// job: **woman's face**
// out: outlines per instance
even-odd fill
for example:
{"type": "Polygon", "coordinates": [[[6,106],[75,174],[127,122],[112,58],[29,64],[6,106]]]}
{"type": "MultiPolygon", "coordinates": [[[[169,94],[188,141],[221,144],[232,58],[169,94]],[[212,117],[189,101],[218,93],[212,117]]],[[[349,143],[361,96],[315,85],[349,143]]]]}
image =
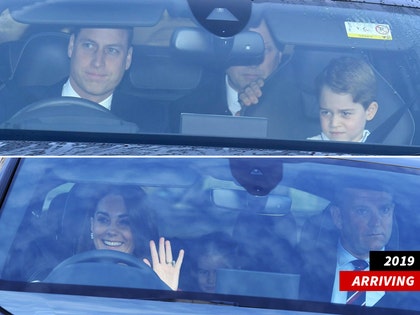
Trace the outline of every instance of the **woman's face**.
{"type": "Polygon", "coordinates": [[[93,218],[91,218],[91,230],[93,234],[93,241],[96,249],[104,249],[120,251],[131,254],[134,249],[134,241],[130,223],[129,215],[127,211],[123,197],[119,195],[109,194],[104,197],[99,201],[95,212],[93,218]]]}

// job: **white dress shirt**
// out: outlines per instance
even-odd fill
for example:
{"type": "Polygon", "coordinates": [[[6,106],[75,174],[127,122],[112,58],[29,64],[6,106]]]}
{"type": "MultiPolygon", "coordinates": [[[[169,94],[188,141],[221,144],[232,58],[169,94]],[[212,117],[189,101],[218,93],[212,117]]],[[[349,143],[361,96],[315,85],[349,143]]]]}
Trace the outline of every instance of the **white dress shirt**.
{"type": "Polygon", "coordinates": [[[240,112],[242,108],[242,107],[238,100],[238,92],[231,87],[228,81],[228,77],[227,75],[225,80],[226,82],[227,102],[229,110],[233,116],[236,116],[238,112],[240,112]]]}
{"type": "MultiPolygon", "coordinates": [[[[323,132],[320,134],[312,137],[306,138],[309,140],[318,140],[331,141],[331,139],[329,139],[323,132]]],[[[363,132],[361,140],[357,141],[363,143],[367,140],[367,138],[370,134],[370,132],[369,131],[365,129],[363,132]]]]}
{"type": "MultiPolygon", "coordinates": [[[[63,97],[74,97],[81,98],[81,96],[75,91],[71,85],[70,80],[67,80],[65,84],[63,85],[62,94],[63,97]]],[[[109,110],[111,109],[112,97],[113,95],[111,94],[110,96],[101,102],[99,104],[108,109],[109,110]]]]}

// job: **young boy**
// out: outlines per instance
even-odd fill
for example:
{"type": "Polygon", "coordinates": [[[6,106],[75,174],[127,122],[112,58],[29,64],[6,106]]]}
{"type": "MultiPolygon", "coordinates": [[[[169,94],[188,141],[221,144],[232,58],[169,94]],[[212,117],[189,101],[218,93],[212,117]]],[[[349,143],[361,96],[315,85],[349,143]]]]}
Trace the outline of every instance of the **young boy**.
{"type": "Polygon", "coordinates": [[[363,60],[350,57],[341,57],[331,61],[318,78],[317,83],[319,94],[321,134],[307,139],[312,140],[327,140],[342,141],[365,142],[370,133],[365,128],[366,122],[373,119],[378,109],[378,104],[375,100],[376,96],[376,80],[374,72],[368,63],[363,60]]]}

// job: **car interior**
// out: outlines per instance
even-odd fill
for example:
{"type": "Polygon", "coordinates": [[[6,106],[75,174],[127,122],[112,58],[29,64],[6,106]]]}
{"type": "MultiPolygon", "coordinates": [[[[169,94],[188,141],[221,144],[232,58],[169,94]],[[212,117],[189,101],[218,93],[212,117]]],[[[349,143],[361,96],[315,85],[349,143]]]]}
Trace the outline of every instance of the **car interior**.
{"type": "MultiPolygon", "coordinates": [[[[191,272],[196,266],[196,259],[202,251],[202,239],[209,238],[218,245],[226,245],[234,264],[217,272],[226,275],[218,285],[216,293],[231,295],[255,295],[255,288],[259,287],[258,279],[266,279],[267,273],[290,284],[290,291],[270,284],[266,298],[276,294],[282,298],[294,300],[304,262],[322,252],[321,247],[337,244],[338,232],[332,221],[329,210],[333,187],[344,178],[361,181],[376,174],[376,179],[391,183],[396,192],[396,208],[390,246],[393,250],[412,250],[418,248],[418,241],[411,234],[418,226],[412,209],[415,202],[415,193],[411,189],[416,182],[415,171],[409,168],[401,170],[388,164],[385,172],[381,164],[339,158],[321,159],[253,159],[197,159],[191,162],[187,159],[164,160],[139,158],[123,162],[119,159],[66,159],[59,168],[50,168],[48,160],[29,159],[18,172],[19,177],[11,188],[15,197],[28,192],[21,189],[29,181],[36,183],[24,206],[6,200],[1,224],[10,219],[10,209],[19,214],[21,221],[14,217],[15,224],[7,234],[13,233],[3,263],[1,278],[5,281],[37,284],[72,284],[94,286],[168,290],[144,265],[120,255],[103,251],[103,255],[95,254],[90,243],[90,212],[97,200],[98,189],[104,184],[108,187],[111,183],[110,178],[116,179],[112,184],[146,191],[154,208],[159,231],[153,238],[163,235],[172,241],[172,251],[186,250],[180,281],[181,292],[200,293],[191,272]],[[238,278],[256,285],[233,288],[231,281],[238,278]],[[113,165],[112,173],[104,174],[101,167],[113,165]],[[30,165],[37,165],[35,174],[30,165]],[[402,178],[406,185],[398,185],[402,178]]],[[[404,292],[402,301],[418,301],[412,293],[404,292]]],[[[62,159],[51,159],[53,165],[62,159]]]]}
{"type": "MultiPolygon", "coordinates": [[[[63,270],[53,271],[62,262],[76,255],[93,249],[83,245],[89,243],[90,227],[90,211],[95,208],[97,190],[105,183],[92,181],[67,182],[57,178],[51,182],[47,175],[44,185],[39,185],[38,192],[28,206],[31,211],[26,211],[25,218],[20,227],[13,248],[8,257],[7,267],[2,274],[3,279],[28,282],[50,281],[54,283],[73,281],[80,281],[84,284],[94,283],[109,285],[115,284],[113,277],[108,284],[94,277],[82,278],[73,274],[77,268],[67,267],[69,274],[63,275],[63,270]]],[[[191,199],[196,205],[189,205],[180,200],[182,207],[192,206],[185,219],[180,213],[180,220],[192,220],[195,213],[207,224],[211,224],[214,215],[221,225],[217,227],[212,226],[208,233],[220,229],[232,235],[232,253],[235,258],[235,268],[250,271],[298,274],[300,262],[296,248],[298,237],[298,227],[291,210],[291,202],[282,203],[283,199],[273,202],[273,206],[263,197],[256,199],[244,209],[231,202],[232,209],[225,209],[229,204],[214,206],[211,195],[212,190],[201,190],[202,183],[198,182],[188,189],[190,194],[198,188],[203,200],[191,199]],[[262,243],[256,243],[255,239],[261,239],[262,243]],[[223,212],[228,214],[218,218],[223,212]],[[260,212],[265,209],[270,212],[260,212]],[[199,208],[203,212],[196,212],[199,208]]],[[[200,252],[197,242],[205,231],[200,231],[200,223],[196,222],[196,231],[178,231],[169,221],[159,233],[166,235],[165,229],[173,230],[173,251],[183,248],[190,253],[185,259],[185,266],[191,266],[193,257],[200,252]]],[[[160,204],[159,199],[152,199],[155,207],[167,207],[165,211],[176,211],[177,206],[164,203],[160,204]]],[[[182,275],[181,281],[185,289],[193,288],[190,276],[187,272],[182,275]]],[[[244,197],[245,190],[227,190],[235,200],[244,197]]],[[[118,280],[121,285],[131,286],[129,278],[118,280]]],[[[165,194],[165,187],[157,187],[157,196],[165,194]]],[[[227,173],[219,177],[220,180],[232,179],[227,173]]],[[[134,190],[139,185],[130,185],[134,190]]],[[[175,212],[170,217],[177,217],[175,212]]],[[[94,256],[86,259],[94,260],[94,256]]]]}
{"type": "MultiPolygon", "coordinates": [[[[338,274],[349,271],[355,258],[368,261],[367,272],[389,272],[373,268],[371,250],[417,256],[420,252],[420,223],[418,209],[420,119],[420,0],[4,0],[0,0],[0,153],[0,246],[0,314],[6,313],[9,293],[37,293],[41,299],[17,298],[19,304],[44,313],[42,303],[52,306],[55,293],[75,300],[79,296],[96,303],[89,311],[103,313],[112,300],[122,302],[109,313],[124,313],[124,304],[134,301],[140,304],[132,313],[172,315],[178,307],[180,315],[228,313],[244,315],[277,312],[290,314],[405,315],[420,313],[420,292],[404,291],[397,287],[374,288],[371,306],[347,305],[338,274]],[[44,92],[63,85],[71,73],[67,47],[73,28],[133,28],[132,60],[107,107],[78,97],[54,97],[31,102],[44,92]],[[329,63],[338,57],[353,57],[371,64],[376,80],[378,111],[366,124],[363,142],[309,140],[309,136],[322,139],[319,87],[316,80],[329,63]],[[278,68],[264,80],[259,116],[238,101],[238,117],[227,108],[226,95],[240,98],[240,93],[226,88],[228,67],[260,65],[271,48],[260,33],[250,31],[263,17],[275,44],[282,54],[278,68]],[[100,201],[110,190],[124,201],[123,210],[113,208],[124,220],[125,234],[114,227],[115,238],[109,237],[111,222],[94,236],[100,201]],[[175,290],[144,259],[152,260],[151,239],[157,243],[161,236],[170,241],[172,253],[159,248],[163,268],[174,267],[180,249],[186,251],[175,290]],[[380,192],[388,204],[355,206],[346,213],[340,202],[351,198],[339,194],[342,188],[380,192]],[[345,232],[358,239],[369,239],[361,257],[345,246],[345,232]],[[221,81],[224,115],[209,113],[221,81]],[[269,130],[273,125],[284,127],[289,138],[270,135],[269,130]],[[213,276],[212,288],[206,291],[199,282],[199,275],[213,276]],[[352,228],[341,229],[334,215],[348,218],[352,228]],[[213,257],[223,261],[222,266],[211,266],[213,257]],[[191,109],[193,104],[198,110],[179,114],[180,108],[191,109]],[[126,199],[134,190],[135,207],[126,199]],[[332,265],[330,276],[317,277],[332,265]],[[331,274],[334,288],[325,291],[331,274]],[[126,102],[113,106],[120,95],[126,102]],[[274,86],[279,93],[264,93],[274,86]],[[20,154],[6,157],[9,149],[20,154]],[[45,159],[24,155],[49,155],[45,159]],[[349,257],[346,268],[339,265],[349,257]],[[208,268],[199,266],[203,258],[208,268]],[[103,305],[94,300],[102,297],[103,305]]],[[[72,305],[61,297],[62,310],[72,305]]],[[[255,84],[262,76],[248,73],[255,84]]],[[[391,272],[406,277],[398,267],[391,272]]]]}
{"type": "MultiPolygon", "coordinates": [[[[319,129],[317,98],[314,79],[331,59],[340,56],[357,56],[370,62],[373,66],[377,77],[379,110],[375,118],[366,124],[371,133],[368,142],[395,145],[410,145],[416,143],[415,117],[413,113],[416,87],[407,77],[416,75],[419,63],[410,63],[412,47],[408,42],[404,41],[397,23],[394,31],[396,39],[387,43],[383,40],[354,40],[356,48],[349,47],[350,43],[340,32],[330,31],[323,36],[322,41],[307,34],[290,34],[285,31],[289,22],[288,9],[280,11],[276,9],[267,14],[268,25],[277,41],[287,46],[284,62],[291,63],[297,79],[297,85],[302,94],[303,128],[307,129],[308,138],[319,129]],[[391,59],[399,61],[392,65],[385,61],[391,59]]],[[[210,73],[221,70],[220,62],[211,59],[207,50],[216,49],[207,45],[208,34],[181,26],[174,27],[171,31],[167,46],[147,45],[143,43],[134,45],[133,61],[119,88],[129,94],[141,97],[151,108],[159,108],[169,112],[172,102],[192,92],[210,73]],[[192,48],[182,43],[197,40],[192,48]]],[[[67,42],[69,35],[63,32],[36,32],[27,38],[12,42],[7,42],[0,45],[0,64],[8,70],[9,76],[3,78],[3,86],[10,85],[20,87],[49,85],[64,79],[68,74],[67,42]]],[[[328,21],[328,28],[334,28],[346,18],[347,10],[338,11],[335,17],[328,21]]],[[[136,133],[140,130],[125,126],[114,128],[116,132],[136,133]]],[[[298,9],[289,15],[306,25],[310,21],[305,21],[298,9]]],[[[11,124],[12,128],[35,128],[20,121],[11,124]]],[[[321,10],[314,10],[312,18],[321,18],[325,13],[321,10]]],[[[43,121],[36,128],[46,128],[48,121],[43,121]]],[[[314,22],[315,33],[323,24],[314,22]]],[[[289,10],[296,10],[293,5],[289,10]]],[[[51,129],[58,128],[56,124],[51,129]]]]}

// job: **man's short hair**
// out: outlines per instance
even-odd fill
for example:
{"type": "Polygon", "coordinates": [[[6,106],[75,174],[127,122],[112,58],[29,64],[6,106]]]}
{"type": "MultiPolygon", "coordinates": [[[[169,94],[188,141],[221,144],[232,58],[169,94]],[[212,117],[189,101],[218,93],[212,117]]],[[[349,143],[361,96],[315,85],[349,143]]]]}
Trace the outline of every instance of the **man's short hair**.
{"type": "Polygon", "coordinates": [[[272,29],[269,24],[263,12],[257,12],[256,14],[254,11],[249,21],[247,27],[247,31],[251,28],[256,28],[261,25],[262,22],[265,21],[270,34],[273,39],[275,44],[279,51],[283,51],[285,47],[285,43],[282,42],[278,40],[272,31],[272,29]]]}
{"type": "Polygon", "coordinates": [[[394,193],[390,186],[383,182],[383,181],[371,178],[367,178],[363,177],[357,178],[350,178],[352,179],[342,178],[346,181],[344,184],[336,183],[334,191],[333,200],[333,204],[339,207],[345,205],[347,196],[345,191],[351,189],[381,192],[387,193],[393,197],[394,193]]]}
{"type": "Polygon", "coordinates": [[[376,78],[373,69],[366,61],[361,58],[347,57],[341,57],[332,60],[319,76],[317,79],[317,85],[319,94],[324,86],[329,87],[334,93],[343,94],[349,94],[353,97],[353,102],[362,104],[366,110],[372,102],[376,101],[376,78]]]}
{"type": "Polygon", "coordinates": [[[123,26],[120,27],[116,26],[106,26],[101,25],[97,26],[78,26],[73,28],[71,33],[74,34],[74,35],[76,39],[82,29],[92,29],[97,28],[102,29],[100,28],[107,29],[116,29],[123,30],[127,31],[128,37],[127,35],[128,42],[128,46],[129,48],[132,44],[134,34],[134,30],[133,27],[123,26]]]}

